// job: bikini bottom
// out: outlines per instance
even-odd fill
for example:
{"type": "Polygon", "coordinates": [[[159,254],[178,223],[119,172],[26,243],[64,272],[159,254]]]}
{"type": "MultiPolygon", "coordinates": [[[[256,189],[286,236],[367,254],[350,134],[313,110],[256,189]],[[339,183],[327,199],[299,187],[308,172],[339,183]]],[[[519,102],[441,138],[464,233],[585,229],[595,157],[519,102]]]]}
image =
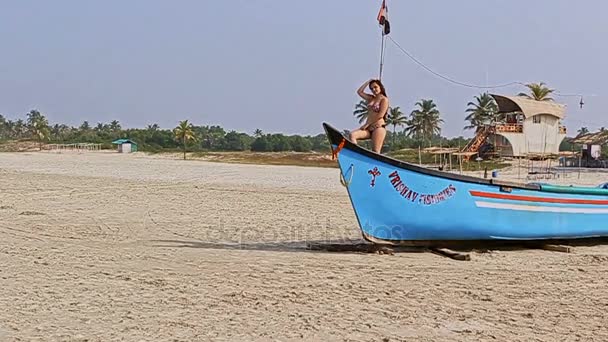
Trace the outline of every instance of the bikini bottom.
{"type": "Polygon", "coordinates": [[[365,129],[371,133],[376,129],[380,127],[384,128],[388,125],[386,124],[381,125],[375,124],[373,124],[368,127],[365,129]]]}

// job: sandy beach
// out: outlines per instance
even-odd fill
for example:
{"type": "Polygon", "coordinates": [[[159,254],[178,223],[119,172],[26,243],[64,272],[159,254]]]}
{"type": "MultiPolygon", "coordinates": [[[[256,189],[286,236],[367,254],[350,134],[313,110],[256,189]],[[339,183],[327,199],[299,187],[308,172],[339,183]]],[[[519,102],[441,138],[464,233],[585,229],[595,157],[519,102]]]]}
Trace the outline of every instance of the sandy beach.
{"type": "MultiPolygon", "coordinates": [[[[479,341],[608,341],[608,246],[576,247],[571,254],[534,250],[474,252],[467,263],[428,253],[399,253],[391,255],[315,252],[304,249],[307,241],[343,241],[360,239],[360,232],[346,192],[338,181],[338,169],[324,168],[226,164],[104,152],[72,153],[0,153],[0,341],[479,341]]],[[[558,183],[595,185],[608,180],[608,174],[584,174],[559,178],[558,183]]],[[[513,180],[519,174],[515,168],[499,172],[502,178],[513,180]]]]}

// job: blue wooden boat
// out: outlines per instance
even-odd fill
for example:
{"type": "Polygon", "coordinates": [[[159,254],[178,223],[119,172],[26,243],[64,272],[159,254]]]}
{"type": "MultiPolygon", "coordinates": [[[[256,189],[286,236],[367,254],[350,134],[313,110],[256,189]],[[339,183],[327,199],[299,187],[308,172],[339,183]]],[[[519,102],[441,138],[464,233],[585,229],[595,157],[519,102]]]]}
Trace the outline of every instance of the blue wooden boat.
{"type": "Polygon", "coordinates": [[[341,179],[346,188],[364,238],[375,243],[407,245],[438,245],[437,242],[496,241],[520,241],[568,240],[604,237],[608,236],[608,189],[587,187],[573,187],[542,184],[523,184],[466,176],[429,169],[378,154],[352,143],[340,132],[325,122],[323,125],[340,168],[341,179]]]}

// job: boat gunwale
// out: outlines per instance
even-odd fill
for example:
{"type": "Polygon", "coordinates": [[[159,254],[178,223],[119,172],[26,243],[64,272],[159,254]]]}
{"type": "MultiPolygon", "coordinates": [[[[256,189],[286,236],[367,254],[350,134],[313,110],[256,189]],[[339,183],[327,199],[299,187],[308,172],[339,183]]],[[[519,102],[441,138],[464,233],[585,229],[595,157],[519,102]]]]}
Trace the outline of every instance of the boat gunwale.
{"type": "Polygon", "coordinates": [[[393,166],[431,176],[445,179],[449,179],[463,182],[500,187],[516,188],[521,189],[543,192],[540,185],[536,184],[530,184],[518,183],[500,180],[490,179],[486,179],[470,176],[462,175],[436,170],[426,168],[392,158],[385,155],[379,154],[355,144],[337,130],[327,123],[323,123],[324,128],[331,144],[334,145],[339,145],[343,138],[345,142],[342,148],[345,148],[393,166]]]}

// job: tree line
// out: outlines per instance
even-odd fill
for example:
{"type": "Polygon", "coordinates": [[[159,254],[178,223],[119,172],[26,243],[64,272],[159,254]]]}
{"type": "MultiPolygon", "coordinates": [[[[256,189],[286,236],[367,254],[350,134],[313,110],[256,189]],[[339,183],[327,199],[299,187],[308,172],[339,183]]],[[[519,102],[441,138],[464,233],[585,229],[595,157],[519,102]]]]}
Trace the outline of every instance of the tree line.
{"type": "MultiPolygon", "coordinates": [[[[268,152],[294,151],[299,152],[318,151],[329,152],[329,145],[325,134],[302,136],[298,135],[270,134],[257,129],[251,134],[226,130],[220,126],[197,126],[186,120],[180,121],[174,129],[161,129],[158,124],[151,124],[145,128],[123,129],[118,121],[114,120],[109,123],[98,123],[93,127],[87,120],[77,127],[60,124],[49,125],[45,116],[37,110],[33,110],[26,114],[25,120],[10,121],[0,114],[0,141],[25,139],[37,141],[40,147],[47,143],[56,143],[63,144],[89,142],[102,144],[102,148],[111,148],[111,141],[121,138],[127,138],[136,142],[140,151],[158,152],[166,150],[198,151],[245,151],[268,152]]],[[[422,99],[415,103],[413,110],[406,116],[399,106],[389,108],[387,124],[389,129],[385,143],[384,151],[431,146],[464,147],[470,139],[461,136],[449,139],[441,135],[441,127],[444,122],[437,106],[433,99],[422,99]]],[[[477,130],[485,126],[505,122],[504,114],[498,113],[498,105],[488,93],[482,93],[467,104],[464,129],[477,130]]],[[[519,95],[539,101],[552,101],[550,94],[555,91],[541,82],[528,84],[530,94],[520,93],[519,95]]],[[[360,123],[364,123],[368,114],[366,101],[361,101],[355,105],[353,114],[360,123]]],[[[587,130],[583,127],[579,132],[587,130]]]]}
{"type": "Polygon", "coordinates": [[[186,120],[179,122],[178,126],[173,129],[161,129],[158,124],[152,124],[144,128],[123,129],[119,121],[114,120],[109,123],[98,123],[93,127],[87,120],[77,127],[60,124],[49,125],[47,118],[37,110],[33,110],[26,114],[26,118],[12,121],[0,114],[0,141],[15,140],[35,140],[42,149],[44,144],[101,143],[103,148],[112,148],[111,141],[121,138],[131,139],[137,143],[139,151],[158,152],[166,150],[209,151],[250,151],[269,152],[292,151],[300,152],[317,151],[329,151],[329,145],[325,134],[302,136],[298,135],[270,134],[257,129],[250,135],[246,133],[226,130],[219,126],[196,126],[186,120]]]}
{"type": "MultiPolygon", "coordinates": [[[[259,129],[254,130],[251,134],[234,131],[227,131],[219,125],[196,126],[187,120],[180,121],[174,129],[163,129],[157,124],[148,125],[144,128],[123,129],[119,121],[114,120],[109,123],[100,122],[93,126],[87,120],[76,127],[63,124],[49,124],[47,118],[37,110],[33,110],[26,114],[26,119],[9,120],[0,114],[0,141],[15,140],[35,140],[42,150],[44,144],[98,143],[104,148],[112,148],[111,141],[122,138],[130,139],[138,143],[138,150],[149,152],[176,151],[190,152],[209,151],[234,151],[279,152],[287,151],[304,152],[316,151],[321,152],[330,152],[329,144],[325,134],[311,135],[286,135],[279,133],[266,133],[259,129]]],[[[385,151],[406,148],[418,148],[424,135],[433,143],[456,147],[466,145],[468,139],[461,137],[449,139],[438,134],[440,130],[433,130],[431,135],[421,134],[410,136],[401,132],[387,132],[385,151]]],[[[399,107],[391,109],[394,118],[393,124],[399,124],[399,107]]],[[[422,121],[421,125],[429,126],[428,121],[422,121]]],[[[344,134],[350,133],[345,129],[344,134]]]]}

